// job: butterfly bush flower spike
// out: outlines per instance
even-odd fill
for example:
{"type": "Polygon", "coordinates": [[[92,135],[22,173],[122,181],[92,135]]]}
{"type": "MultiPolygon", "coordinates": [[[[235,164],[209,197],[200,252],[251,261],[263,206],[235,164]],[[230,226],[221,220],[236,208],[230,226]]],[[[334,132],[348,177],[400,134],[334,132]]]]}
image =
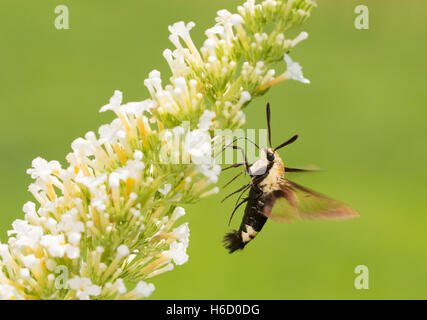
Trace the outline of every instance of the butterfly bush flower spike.
{"type": "Polygon", "coordinates": [[[177,22],[169,27],[172,48],[166,49],[163,55],[171,71],[168,77],[153,69],[144,82],[149,94],[143,101],[127,102],[124,94],[117,90],[99,112],[112,112],[113,120],[73,141],[64,168],[59,162],[36,158],[27,172],[33,180],[28,189],[36,201],[25,203],[23,207],[24,217],[13,222],[6,243],[0,244],[0,299],[142,299],[150,297],[155,289],[154,278],[188,262],[189,226],[184,220],[185,206],[217,192],[216,183],[222,168],[215,162],[215,144],[223,145],[224,141],[216,132],[222,130],[236,130],[245,124],[244,110],[251,101],[263,94],[275,84],[287,79],[309,83],[302,73],[302,68],[289,57],[291,50],[307,37],[307,33],[292,36],[292,29],[305,21],[316,4],[313,0],[247,0],[233,13],[226,10],[219,11],[214,25],[205,32],[206,38],[199,49],[190,36],[196,23],[177,22]],[[286,64],[287,71],[277,78],[276,73],[286,64]]]}

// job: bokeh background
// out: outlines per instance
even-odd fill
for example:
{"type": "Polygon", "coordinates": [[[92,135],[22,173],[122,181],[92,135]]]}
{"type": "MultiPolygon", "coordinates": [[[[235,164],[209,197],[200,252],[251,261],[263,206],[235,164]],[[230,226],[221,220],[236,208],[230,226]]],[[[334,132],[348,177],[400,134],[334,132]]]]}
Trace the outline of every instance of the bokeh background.
{"type": "MultiPolygon", "coordinates": [[[[234,201],[220,204],[220,200],[232,187],[195,205],[187,206],[191,232],[188,263],[154,279],[156,287],[152,299],[427,299],[427,211],[426,207],[427,117],[426,99],[427,5],[426,1],[322,1],[304,28],[311,37],[292,52],[292,57],[304,66],[305,75],[313,82],[309,86],[294,82],[282,83],[247,108],[247,128],[265,128],[264,110],[267,99],[273,104],[273,139],[276,145],[295,133],[300,134],[300,141],[280,152],[290,166],[315,164],[326,170],[321,173],[292,175],[293,180],[350,203],[362,213],[359,219],[340,222],[303,221],[290,225],[269,222],[257,238],[243,252],[230,255],[220,245],[234,201]],[[354,267],[365,264],[370,270],[370,290],[354,289],[354,267]],[[354,8],[359,4],[369,5],[370,13],[370,30],[356,30],[354,8]]],[[[115,89],[123,90],[126,101],[140,101],[148,96],[142,82],[153,68],[168,72],[167,65],[161,54],[164,48],[170,47],[167,26],[177,20],[194,21],[198,24],[192,33],[198,45],[202,44],[204,30],[213,24],[216,11],[223,8],[233,10],[244,0],[80,1],[58,0],[29,1],[2,0],[0,15],[0,100],[1,111],[0,140],[0,239],[6,242],[6,233],[14,219],[23,217],[22,205],[32,197],[26,190],[30,180],[25,171],[36,156],[63,162],[74,139],[112,119],[112,114],[98,114],[99,107],[107,102],[115,89]],[[70,9],[70,30],[55,30],[54,25],[54,8],[61,3],[70,9]]],[[[220,185],[232,176],[230,172],[222,176],[220,185]]],[[[240,223],[241,212],[235,219],[233,227],[240,223]]]]}

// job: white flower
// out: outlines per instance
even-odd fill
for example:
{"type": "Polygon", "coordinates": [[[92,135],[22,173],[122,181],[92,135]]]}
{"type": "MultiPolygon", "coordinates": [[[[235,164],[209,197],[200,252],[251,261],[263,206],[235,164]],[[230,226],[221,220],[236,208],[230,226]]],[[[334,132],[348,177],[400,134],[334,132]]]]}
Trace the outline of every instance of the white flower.
{"type": "Polygon", "coordinates": [[[53,173],[57,172],[58,174],[61,169],[61,166],[58,161],[52,161],[48,162],[44,159],[40,157],[38,157],[32,161],[32,168],[28,169],[26,173],[30,174],[33,179],[37,179],[40,178],[43,180],[47,180],[51,175],[53,173]]]}
{"type": "Polygon", "coordinates": [[[101,287],[92,284],[92,282],[89,278],[76,276],[75,277],[68,281],[70,288],[76,291],[76,296],[81,300],[89,300],[91,295],[95,297],[101,294],[101,287]]]}
{"type": "Polygon", "coordinates": [[[126,257],[128,256],[130,252],[128,247],[125,245],[120,245],[117,250],[117,253],[119,257],[126,257]]]}
{"type": "Polygon", "coordinates": [[[18,294],[17,290],[12,286],[7,284],[0,284],[0,300],[24,300],[24,298],[18,294]]]}
{"type": "Polygon", "coordinates": [[[143,153],[139,150],[135,150],[134,154],[133,155],[134,159],[138,161],[141,161],[143,158],[143,153]]]}
{"type": "Polygon", "coordinates": [[[172,185],[170,184],[166,184],[165,183],[164,188],[159,188],[158,191],[162,194],[164,195],[162,196],[167,196],[167,195],[170,191],[172,187],[172,185]]]}
{"type": "Polygon", "coordinates": [[[155,289],[155,286],[151,283],[147,283],[143,281],[140,281],[132,292],[137,298],[146,298],[150,296],[155,289]]]}
{"type": "MultiPolygon", "coordinates": [[[[81,236],[80,232],[68,232],[67,235],[67,239],[69,243],[73,245],[78,246],[80,242],[81,236]]],[[[84,231],[84,225],[82,222],[83,228],[84,231]]]]}
{"type": "Polygon", "coordinates": [[[78,212],[76,208],[73,208],[65,213],[61,216],[61,220],[58,225],[58,230],[68,232],[79,233],[83,232],[85,228],[84,223],[79,220],[78,212]]]}
{"type": "Polygon", "coordinates": [[[30,274],[30,273],[29,269],[25,268],[21,268],[19,272],[20,276],[25,279],[29,278],[30,274]]]}
{"type": "Polygon", "coordinates": [[[45,259],[45,264],[47,269],[52,272],[54,271],[57,265],[55,261],[56,260],[51,259],[47,259],[46,261],[45,259]]]}
{"type": "Polygon", "coordinates": [[[54,218],[50,217],[45,221],[44,226],[52,233],[56,233],[57,230],[56,229],[58,223],[57,222],[54,218]]]}
{"type": "Polygon", "coordinates": [[[151,108],[155,107],[155,103],[152,99],[148,99],[140,102],[130,102],[126,104],[121,106],[121,111],[122,111],[127,114],[131,114],[137,117],[141,117],[142,116],[144,112],[148,111],[149,112],[151,108]]]}
{"type": "Polygon", "coordinates": [[[24,256],[22,258],[22,263],[23,263],[25,267],[32,268],[34,266],[39,264],[40,263],[40,259],[36,258],[35,255],[31,254],[30,255],[24,256]]]}
{"type": "Polygon", "coordinates": [[[175,221],[186,214],[185,209],[181,207],[176,207],[173,212],[172,214],[172,218],[170,218],[174,221],[175,221]]]}
{"type": "Polygon", "coordinates": [[[289,55],[285,54],[284,58],[286,62],[287,65],[287,69],[284,75],[286,78],[302,82],[302,83],[309,84],[310,82],[309,80],[304,78],[301,65],[299,63],[295,62],[291,59],[289,55]]]}
{"type": "Polygon", "coordinates": [[[171,32],[171,36],[170,38],[173,43],[178,47],[180,45],[176,45],[175,41],[176,37],[181,37],[186,43],[190,41],[192,41],[190,35],[189,31],[195,26],[195,22],[189,22],[186,26],[185,23],[181,21],[176,23],[171,26],[169,26],[169,31],[171,32]]]}
{"type": "Polygon", "coordinates": [[[106,143],[114,144],[120,139],[125,137],[126,136],[126,132],[121,121],[117,118],[113,120],[111,124],[102,125],[98,130],[98,132],[100,136],[99,143],[102,144],[108,142],[106,143]]]}
{"type": "Polygon", "coordinates": [[[118,278],[114,284],[117,289],[116,289],[119,294],[123,294],[126,293],[127,290],[125,285],[123,279],[119,278],[119,280],[118,278]]]}
{"type": "Polygon", "coordinates": [[[112,172],[109,177],[108,182],[109,186],[112,188],[118,188],[120,185],[120,175],[116,172],[112,172]]]}
{"type": "Polygon", "coordinates": [[[101,185],[107,180],[107,174],[105,173],[103,173],[95,177],[89,176],[78,175],[75,179],[75,181],[81,183],[87,187],[91,191],[96,189],[101,185]]]}
{"type": "Polygon", "coordinates": [[[211,163],[212,158],[212,153],[211,138],[208,132],[197,129],[198,130],[191,131],[186,134],[185,141],[185,149],[188,154],[191,155],[191,161],[196,164],[202,164],[211,163]]]}
{"type": "Polygon", "coordinates": [[[113,95],[110,99],[109,104],[103,106],[100,110],[100,112],[105,112],[109,110],[111,110],[115,112],[118,112],[122,102],[123,96],[122,92],[116,89],[113,95]]]}
{"type": "MultiPolygon", "coordinates": [[[[216,35],[220,35],[222,38],[224,35],[224,27],[220,25],[217,25],[211,28],[206,30],[205,34],[209,39],[214,40],[216,35]]],[[[216,40],[215,43],[216,45],[216,40]]],[[[212,46],[212,43],[211,44],[212,46]]]]}
{"type": "Polygon", "coordinates": [[[46,247],[49,253],[52,257],[63,257],[65,252],[65,245],[66,245],[64,236],[63,234],[55,236],[53,235],[44,235],[41,240],[40,243],[42,246],[46,247]]]}
{"type": "Polygon", "coordinates": [[[174,261],[176,265],[181,265],[187,262],[189,257],[186,252],[186,250],[187,246],[183,243],[175,241],[174,242],[170,244],[170,249],[164,253],[166,254],[174,261]]]}
{"type": "Polygon", "coordinates": [[[72,142],[71,146],[74,152],[82,156],[90,156],[94,155],[96,148],[96,147],[91,141],[81,138],[77,138],[72,142]]]}
{"type": "Polygon", "coordinates": [[[230,19],[230,21],[233,25],[234,26],[239,27],[237,26],[241,26],[244,21],[244,19],[238,14],[233,14],[230,19]]]}
{"type": "Polygon", "coordinates": [[[43,230],[41,227],[29,225],[28,221],[17,219],[12,224],[13,230],[8,231],[8,235],[16,234],[16,240],[14,244],[17,248],[27,247],[27,246],[33,249],[37,246],[43,234],[43,230]]]}
{"type": "Polygon", "coordinates": [[[145,86],[147,87],[153,97],[156,96],[155,91],[162,91],[162,85],[161,74],[158,70],[154,70],[149,74],[149,78],[144,81],[145,86]]]}
{"type": "Polygon", "coordinates": [[[23,206],[23,212],[29,215],[37,215],[36,210],[36,206],[34,202],[28,201],[23,206]]]}
{"type": "Polygon", "coordinates": [[[186,246],[188,246],[189,240],[190,230],[188,226],[188,223],[184,223],[177,228],[174,228],[173,231],[174,236],[177,240],[181,242],[186,246]]]}
{"type": "Polygon", "coordinates": [[[216,183],[218,182],[218,178],[221,172],[221,167],[218,165],[214,163],[210,163],[212,164],[206,164],[198,165],[197,167],[200,173],[201,173],[207,177],[210,181],[212,183],[216,183]]]}
{"type": "Polygon", "coordinates": [[[291,46],[294,47],[299,43],[302,41],[306,40],[308,37],[309,36],[307,32],[301,32],[293,41],[292,39],[291,46]]]}
{"type": "Polygon", "coordinates": [[[252,99],[252,97],[250,93],[246,91],[242,91],[240,99],[236,106],[237,109],[241,109],[244,104],[248,102],[252,99]]]}
{"type": "Polygon", "coordinates": [[[115,171],[115,173],[119,176],[121,180],[125,181],[129,178],[137,179],[136,178],[143,172],[141,171],[145,168],[145,164],[142,161],[138,160],[128,160],[125,167],[120,168],[115,171]]]}
{"type": "Polygon", "coordinates": [[[64,257],[65,253],[70,259],[75,259],[79,257],[80,253],[80,249],[71,245],[65,241],[65,234],[53,235],[48,234],[43,236],[40,241],[40,244],[47,249],[50,256],[55,257],[64,257]]]}
{"type": "Polygon", "coordinates": [[[182,54],[180,50],[176,50],[172,52],[170,49],[166,49],[163,53],[164,58],[166,59],[175,77],[183,76],[187,75],[190,70],[191,72],[191,68],[185,63],[185,59],[183,54],[182,54]]]}
{"type": "Polygon", "coordinates": [[[68,245],[66,245],[66,253],[68,258],[72,259],[76,259],[80,257],[80,248],[76,246],[68,245]]]}
{"type": "Polygon", "coordinates": [[[242,14],[247,13],[245,12],[252,14],[252,16],[255,12],[255,8],[256,6],[255,4],[255,0],[247,0],[243,5],[238,8],[238,11],[242,14]]]}
{"type": "Polygon", "coordinates": [[[209,110],[205,110],[200,119],[199,122],[198,126],[200,130],[204,131],[208,131],[212,125],[213,120],[216,116],[215,112],[209,110]]]}
{"type": "MultiPolygon", "coordinates": [[[[0,266],[5,265],[8,267],[12,267],[12,264],[14,264],[13,259],[9,251],[9,249],[8,245],[0,243],[0,266]]],[[[2,269],[0,269],[0,278],[1,280],[2,273],[2,269]]]]}

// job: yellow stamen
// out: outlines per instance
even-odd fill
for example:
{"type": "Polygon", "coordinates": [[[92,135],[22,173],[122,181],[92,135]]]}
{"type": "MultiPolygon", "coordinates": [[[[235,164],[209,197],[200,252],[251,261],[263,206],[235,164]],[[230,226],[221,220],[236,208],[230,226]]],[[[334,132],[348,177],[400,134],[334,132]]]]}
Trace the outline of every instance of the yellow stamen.
{"type": "Polygon", "coordinates": [[[96,208],[94,207],[92,207],[91,211],[94,225],[99,228],[100,226],[100,219],[99,214],[96,208]]]}
{"type": "Polygon", "coordinates": [[[47,190],[47,194],[52,202],[53,201],[54,201],[56,197],[56,194],[53,187],[52,183],[49,181],[47,181],[46,184],[47,190]]]}
{"type": "Polygon", "coordinates": [[[131,129],[127,120],[123,114],[121,113],[118,114],[118,115],[127,132],[129,136],[133,138],[133,133],[132,135],[131,129]]]}
{"type": "Polygon", "coordinates": [[[37,247],[34,252],[34,255],[38,258],[40,259],[41,258],[44,256],[43,249],[41,247],[37,247]]]}
{"type": "Polygon", "coordinates": [[[146,133],[145,126],[142,120],[142,118],[138,118],[138,122],[137,123],[139,131],[140,132],[144,147],[147,149],[149,147],[146,133]]]}
{"type": "Polygon", "coordinates": [[[86,163],[82,162],[81,163],[81,168],[85,176],[92,176],[88,166],[86,163]]]}
{"type": "Polygon", "coordinates": [[[126,181],[125,198],[126,199],[127,199],[132,191],[132,188],[134,184],[135,180],[132,178],[128,178],[126,181]]]}
{"type": "Polygon", "coordinates": [[[122,164],[122,165],[126,165],[127,159],[126,153],[124,151],[120,146],[119,144],[114,144],[113,147],[119,159],[122,164]]]}

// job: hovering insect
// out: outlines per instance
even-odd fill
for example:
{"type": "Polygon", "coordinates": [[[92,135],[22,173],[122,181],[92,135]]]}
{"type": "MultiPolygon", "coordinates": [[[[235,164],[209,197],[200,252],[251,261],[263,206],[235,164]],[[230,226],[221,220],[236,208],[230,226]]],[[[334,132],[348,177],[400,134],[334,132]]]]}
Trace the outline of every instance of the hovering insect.
{"type": "Polygon", "coordinates": [[[244,150],[234,144],[237,139],[223,149],[228,147],[242,151],[244,162],[235,164],[222,170],[244,166],[244,170],[230,181],[226,186],[245,172],[250,176],[251,181],[246,185],[225,197],[222,201],[240,192],[236,205],[231,215],[229,225],[236,210],[243,204],[247,203],[242,221],[239,229],[226,234],[223,241],[225,247],[230,253],[243,248],[261,231],[268,218],[281,222],[292,222],[300,218],[304,219],[331,220],[347,219],[360,216],[356,211],[341,201],[329,198],[289,180],[284,177],[285,172],[306,172],[311,170],[292,168],[285,166],[277,151],[297,140],[298,135],[293,136],[292,138],[272,149],[270,118],[271,120],[270,105],[267,103],[267,119],[269,148],[260,148],[253,142],[247,139],[260,149],[260,158],[251,165],[247,162],[244,150]],[[249,188],[249,195],[238,202],[249,188]]]}

